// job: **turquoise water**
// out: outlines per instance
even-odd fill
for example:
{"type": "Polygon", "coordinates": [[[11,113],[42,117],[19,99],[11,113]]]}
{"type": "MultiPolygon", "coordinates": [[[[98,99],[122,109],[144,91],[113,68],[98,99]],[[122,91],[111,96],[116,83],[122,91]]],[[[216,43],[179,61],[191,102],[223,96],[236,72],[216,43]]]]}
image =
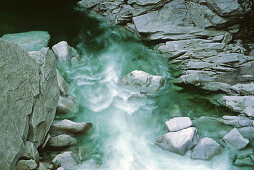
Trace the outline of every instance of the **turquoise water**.
{"type": "Polygon", "coordinates": [[[216,157],[211,161],[190,160],[188,152],[185,156],[182,156],[162,150],[154,145],[155,140],[160,136],[167,133],[165,121],[176,116],[188,116],[195,120],[194,123],[199,129],[199,133],[201,137],[207,136],[215,138],[218,142],[231,128],[223,125],[215,120],[210,120],[207,116],[211,116],[216,118],[226,114],[233,114],[225,110],[215,107],[208,102],[209,95],[194,89],[192,90],[184,91],[172,84],[173,77],[171,67],[167,62],[167,59],[152,51],[151,48],[147,47],[132,34],[121,28],[113,26],[102,18],[86,15],[89,20],[94,20],[96,24],[92,24],[79,34],[79,43],[77,47],[81,55],[80,63],[72,67],[58,64],[58,67],[70,84],[70,89],[69,93],[75,97],[79,106],[75,113],[67,117],[77,122],[84,121],[93,123],[93,127],[88,134],[79,138],[78,151],[83,160],[78,169],[127,170],[162,170],[173,169],[178,170],[191,169],[195,170],[216,169],[220,170],[232,169],[231,161],[226,150],[216,157]],[[138,95],[134,95],[134,92],[123,87],[119,82],[122,77],[134,70],[142,70],[151,74],[163,76],[167,79],[164,88],[155,95],[151,96],[138,95]],[[202,116],[206,116],[201,119],[196,119],[202,116]]]}

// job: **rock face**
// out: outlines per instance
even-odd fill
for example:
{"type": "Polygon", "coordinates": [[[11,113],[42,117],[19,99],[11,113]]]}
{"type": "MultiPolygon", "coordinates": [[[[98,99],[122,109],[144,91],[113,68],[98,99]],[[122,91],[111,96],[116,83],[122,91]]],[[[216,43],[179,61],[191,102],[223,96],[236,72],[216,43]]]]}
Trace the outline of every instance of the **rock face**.
{"type": "Polygon", "coordinates": [[[1,37],[2,39],[7,40],[14,43],[18,45],[24,49],[28,51],[38,51],[42,49],[43,47],[47,47],[50,39],[50,34],[49,36],[48,32],[42,31],[32,31],[28,32],[12,34],[6,34],[1,37]]]}
{"type": "Polygon", "coordinates": [[[24,145],[25,141],[28,140],[35,143],[35,147],[39,146],[43,141],[54,118],[56,106],[58,99],[59,90],[57,86],[55,67],[55,58],[51,51],[46,48],[37,53],[33,53],[34,55],[29,54],[19,46],[11,43],[4,40],[0,39],[0,66],[1,70],[0,79],[0,87],[1,91],[0,96],[0,102],[2,106],[0,109],[0,116],[2,119],[2,123],[0,124],[0,128],[4,130],[0,132],[1,139],[0,142],[1,149],[0,150],[0,169],[13,169],[25,148],[24,145]]]}
{"type": "Polygon", "coordinates": [[[190,127],[177,132],[170,132],[164,135],[156,140],[156,145],[163,149],[183,155],[189,150],[193,148],[198,142],[198,140],[197,129],[193,127],[190,127]]]}
{"type": "Polygon", "coordinates": [[[190,118],[188,117],[176,117],[172,119],[171,118],[168,122],[167,120],[166,123],[167,127],[170,132],[177,131],[187,128],[191,126],[192,126],[192,122],[190,118]]]}
{"type": "Polygon", "coordinates": [[[71,135],[80,134],[84,133],[92,127],[92,124],[90,123],[83,122],[79,123],[70,121],[71,120],[63,119],[65,120],[58,121],[54,121],[50,129],[49,133],[52,135],[67,134],[71,135]]]}
{"type": "Polygon", "coordinates": [[[76,168],[77,168],[77,167],[79,161],[77,155],[76,156],[73,152],[69,151],[67,151],[57,155],[52,161],[54,165],[55,168],[61,167],[65,169],[66,170],[72,170],[76,168]]]}
{"type": "Polygon", "coordinates": [[[223,139],[227,144],[233,148],[238,149],[242,149],[246,147],[249,142],[249,140],[244,138],[235,127],[234,129],[230,131],[227,135],[223,137],[223,139]]]}
{"type": "Polygon", "coordinates": [[[125,76],[121,79],[121,83],[129,87],[133,90],[143,93],[148,94],[152,94],[158,92],[158,91],[164,84],[164,78],[160,76],[154,76],[147,73],[143,71],[135,70],[125,76]]]}
{"type": "Polygon", "coordinates": [[[215,140],[211,138],[206,137],[202,139],[201,139],[195,147],[192,152],[191,157],[191,158],[196,159],[200,159],[207,160],[211,159],[217,154],[218,154],[221,148],[221,147],[215,140]]]}

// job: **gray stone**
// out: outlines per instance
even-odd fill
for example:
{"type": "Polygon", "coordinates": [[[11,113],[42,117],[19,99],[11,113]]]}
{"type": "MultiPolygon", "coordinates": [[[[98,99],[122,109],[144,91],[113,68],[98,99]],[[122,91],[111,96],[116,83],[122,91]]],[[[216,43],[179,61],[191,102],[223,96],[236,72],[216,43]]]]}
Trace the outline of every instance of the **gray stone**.
{"type": "Polygon", "coordinates": [[[77,170],[77,166],[79,161],[77,155],[70,151],[67,151],[57,155],[52,161],[54,165],[55,168],[61,167],[65,169],[63,170],[72,170],[76,168],[77,170]]]}
{"type": "Polygon", "coordinates": [[[183,155],[189,150],[193,148],[198,142],[198,140],[197,129],[193,127],[190,127],[177,132],[170,132],[157,139],[155,144],[161,148],[168,151],[177,153],[183,155]]]}
{"type": "Polygon", "coordinates": [[[52,147],[66,147],[71,146],[77,144],[77,140],[74,138],[68,135],[64,134],[56,136],[53,137],[50,137],[49,142],[48,140],[47,146],[52,147]]]}
{"type": "Polygon", "coordinates": [[[66,96],[68,94],[69,84],[67,83],[59,72],[60,71],[56,70],[57,74],[57,78],[58,86],[62,95],[66,96]]]}
{"type": "Polygon", "coordinates": [[[254,127],[241,127],[243,128],[238,128],[239,131],[244,138],[250,139],[254,139],[254,127]]]}
{"type": "Polygon", "coordinates": [[[37,170],[49,170],[53,169],[53,164],[46,162],[39,162],[39,169],[37,170]]]}
{"type": "Polygon", "coordinates": [[[42,31],[31,31],[29,32],[20,33],[12,34],[6,34],[1,37],[1,38],[14,43],[18,45],[24,49],[28,51],[38,51],[42,49],[43,47],[47,47],[50,39],[50,34],[49,36],[48,32],[42,31]]]}
{"type": "Polygon", "coordinates": [[[254,84],[252,81],[251,83],[245,84],[240,84],[240,83],[233,86],[232,87],[236,89],[237,89],[237,90],[239,94],[249,96],[254,95],[254,84]]]}
{"type": "Polygon", "coordinates": [[[0,39],[0,68],[1,72],[0,77],[0,101],[1,105],[0,110],[0,115],[1,119],[0,128],[1,129],[0,134],[1,138],[0,143],[0,169],[13,169],[22,154],[24,147],[24,142],[26,141],[29,128],[29,117],[32,113],[35,100],[35,96],[40,95],[39,86],[39,69],[35,60],[28,55],[26,51],[17,45],[4,40],[0,39]]]}
{"type": "Polygon", "coordinates": [[[160,76],[154,76],[143,71],[137,70],[135,70],[125,76],[121,79],[121,83],[122,83],[133,90],[138,91],[142,93],[149,94],[153,94],[157,92],[163,87],[164,83],[164,77],[160,76]]]}
{"type": "Polygon", "coordinates": [[[251,157],[253,156],[253,152],[252,148],[248,148],[248,149],[241,150],[237,152],[236,159],[234,162],[234,165],[239,166],[248,166],[252,167],[254,166],[254,162],[251,157]]]}
{"type": "Polygon", "coordinates": [[[219,36],[215,36],[212,40],[214,42],[222,42],[223,38],[224,40],[224,35],[217,35],[219,36]]]}
{"type": "Polygon", "coordinates": [[[39,154],[37,150],[37,149],[32,142],[26,141],[25,145],[25,149],[23,154],[22,157],[24,157],[28,159],[32,159],[36,161],[38,164],[39,160],[39,154]]]}
{"type": "Polygon", "coordinates": [[[37,165],[35,161],[33,160],[21,160],[19,161],[18,161],[16,169],[19,170],[32,170],[36,169],[37,165]]]}
{"type": "Polygon", "coordinates": [[[246,147],[249,142],[249,140],[244,138],[235,127],[234,129],[229,132],[228,134],[223,137],[223,139],[227,145],[228,144],[231,147],[235,149],[242,149],[246,147]]]}
{"type": "Polygon", "coordinates": [[[198,143],[194,148],[191,154],[191,158],[194,159],[200,159],[207,160],[211,159],[220,152],[221,147],[215,140],[211,138],[206,137],[202,139],[198,142],[198,143]]]}
{"type": "Polygon", "coordinates": [[[58,167],[60,168],[57,168],[57,170],[66,170],[62,167],[58,167]]]}
{"type": "Polygon", "coordinates": [[[68,64],[71,60],[72,56],[72,51],[70,47],[66,41],[62,41],[52,47],[52,49],[56,56],[60,62],[68,62],[68,64]]]}
{"type": "Polygon", "coordinates": [[[28,139],[35,144],[36,147],[40,146],[43,142],[55,117],[57,103],[59,98],[59,89],[57,83],[56,66],[56,62],[55,57],[52,51],[48,48],[44,48],[37,52],[29,52],[30,56],[35,59],[40,69],[40,94],[36,96],[36,101],[33,108],[33,113],[30,118],[30,122],[28,139]]]}
{"type": "Polygon", "coordinates": [[[223,123],[227,125],[230,125],[236,127],[240,127],[253,126],[253,120],[250,119],[246,117],[242,116],[223,116],[223,123]]]}
{"type": "Polygon", "coordinates": [[[232,36],[228,33],[227,32],[224,36],[224,38],[222,42],[223,43],[227,44],[232,40],[232,36]]]}
{"type": "Polygon", "coordinates": [[[69,96],[68,97],[62,96],[60,95],[58,102],[57,109],[57,114],[61,115],[62,114],[66,114],[72,111],[75,106],[75,104],[73,98],[69,96]]]}
{"type": "Polygon", "coordinates": [[[79,123],[71,121],[67,119],[63,119],[65,120],[58,121],[54,121],[50,129],[49,133],[53,135],[64,134],[68,134],[72,135],[73,134],[82,134],[89,130],[92,126],[92,124],[91,123],[81,122],[79,123]]]}
{"type": "Polygon", "coordinates": [[[187,128],[191,126],[192,126],[192,122],[190,118],[188,117],[176,117],[172,119],[171,118],[168,122],[167,120],[166,123],[167,127],[170,132],[177,131],[187,128]]]}

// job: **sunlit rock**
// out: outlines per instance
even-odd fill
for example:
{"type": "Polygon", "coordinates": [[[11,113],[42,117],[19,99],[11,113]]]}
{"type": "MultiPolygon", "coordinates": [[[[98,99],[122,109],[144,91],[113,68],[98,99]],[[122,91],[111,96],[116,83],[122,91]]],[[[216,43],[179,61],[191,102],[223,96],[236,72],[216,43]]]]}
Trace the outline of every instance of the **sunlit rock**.
{"type": "Polygon", "coordinates": [[[73,135],[78,134],[82,134],[89,130],[92,126],[92,124],[91,123],[81,122],[80,123],[74,122],[70,120],[66,119],[59,121],[54,121],[50,129],[49,133],[54,135],[63,134],[68,134],[73,135]]]}
{"type": "Polygon", "coordinates": [[[57,74],[57,78],[58,86],[62,95],[66,96],[68,93],[69,85],[64,79],[58,70],[56,69],[57,74]]]}
{"type": "Polygon", "coordinates": [[[37,163],[33,160],[22,160],[18,161],[16,169],[19,170],[35,170],[37,167],[37,163]]]}
{"type": "Polygon", "coordinates": [[[129,87],[133,90],[141,92],[141,93],[152,94],[157,92],[163,87],[164,83],[164,77],[160,76],[155,76],[139,70],[135,70],[125,76],[121,79],[121,82],[125,85],[129,87]]]}
{"type": "Polygon", "coordinates": [[[66,147],[71,146],[77,144],[77,140],[74,138],[68,135],[64,134],[60,135],[59,135],[51,137],[50,138],[47,144],[47,146],[52,147],[66,147]]]}
{"type": "Polygon", "coordinates": [[[227,145],[228,144],[231,147],[235,149],[242,149],[246,147],[249,142],[249,140],[244,138],[235,127],[234,129],[229,132],[228,134],[223,137],[223,139],[227,145]]]}
{"type": "Polygon", "coordinates": [[[76,168],[77,168],[77,167],[79,160],[77,155],[70,151],[67,151],[57,155],[52,161],[54,165],[55,168],[59,168],[60,167],[64,168],[64,170],[72,170],[76,168]]]}
{"type": "Polygon", "coordinates": [[[177,153],[183,155],[189,150],[193,148],[198,142],[198,136],[197,132],[198,130],[194,127],[190,127],[177,132],[170,132],[157,139],[155,144],[161,148],[168,151],[177,153]]]}
{"type": "Polygon", "coordinates": [[[9,41],[14,43],[18,45],[24,49],[28,51],[38,51],[42,49],[43,47],[47,47],[50,39],[50,34],[49,36],[48,32],[42,31],[32,31],[28,32],[11,34],[6,34],[1,37],[1,38],[9,41]]]}
{"type": "Polygon", "coordinates": [[[215,140],[211,138],[206,137],[202,139],[201,139],[198,143],[194,148],[191,155],[191,158],[195,159],[199,159],[208,160],[213,158],[214,156],[220,152],[221,147],[215,140]]]}
{"type": "Polygon", "coordinates": [[[62,41],[52,47],[52,49],[54,52],[56,56],[60,62],[68,62],[68,64],[71,60],[72,56],[72,51],[70,47],[66,41],[62,41]]]}
{"type": "Polygon", "coordinates": [[[66,114],[72,111],[75,105],[73,98],[69,96],[68,97],[62,96],[60,95],[58,102],[57,109],[57,114],[66,114]]]}
{"type": "Polygon", "coordinates": [[[188,117],[176,117],[172,119],[171,118],[168,122],[167,120],[166,123],[167,127],[170,132],[178,131],[189,127],[192,126],[192,122],[190,118],[188,117]]]}

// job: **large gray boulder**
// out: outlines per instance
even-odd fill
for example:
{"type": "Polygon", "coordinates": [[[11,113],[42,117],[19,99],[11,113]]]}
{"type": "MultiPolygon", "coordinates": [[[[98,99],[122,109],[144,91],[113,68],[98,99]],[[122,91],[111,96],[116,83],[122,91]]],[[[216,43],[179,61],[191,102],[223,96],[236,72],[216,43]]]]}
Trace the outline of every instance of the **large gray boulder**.
{"type": "Polygon", "coordinates": [[[70,120],[66,119],[59,121],[54,121],[50,129],[49,133],[52,135],[66,134],[73,135],[78,134],[82,134],[89,130],[92,126],[92,124],[91,123],[81,122],[80,123],[74,122],[70,120]]]}
{"type": "Polygon", "coordinates": [[[14,43],[18,45],[24,49],[28,51],[38,51],[42,49],[43,47],[47,47],[50,39],[50,34],[49,36],[48,32],[42,31],[29,31],[29,32],[10,34],[6,34],[1,37],[1,38],[9,41],[14,43]]]}
{"type": "Polygon", "coordinates": [[[0,79],[0,101],[1,105],[0,110],[0,115],[1,119],[0,128],[1,129],[0,134],[1,138],[0,143],[0,169],[7,169],[5,170],[13,169],[22,153],[24,148],[24,143],[27,138],[29,127],[29,118],[33,111],[34,103],[36,100],[36,96],[40,94],[39,87],[39,69],[37,64],[35,60],[29,56],[27,52],[16,44],[11,43],[4,40],[0,39],[0,66],[1,70],[0,79]]]}
{"type": "Polygon", "coordinates": [[[63,170],[72,170],[77,169],[77,167],[79,160],[77,156],[77,155],[70,151],[67,151],[57,155],[52,161],[54,165],[55,168],[61,167],[65,169],[63,170]]]}
{"type": "Polygon", "coordinates": [[[202,139],[198,142],[198,143],[194,148],[191,154],[191,158],[196,159],[208,160],[213,158],[214,156],[220,152],[221,147],[215,140],[211,138],[206,137],[202,139]]]}
{"type": "Polygon", "coordinates": [[[34,143],[34,147],[38,147],[42,144],[51,124],[53,122],[58,99],[59,91],[56,79],[55,62],[55,58],[52,51],[50,51],[47,47],[38,52],[33,52],[29,53],[17,45],[11,43],[4,40],[0,39],[0,66],[1,70],[0,79],[0,87],[1,91],[0,96],[0,102],[2,106],[0,109],[0,116],[2,119],[2,123],[0,124],[0,128],[5,130],[0,132],[1,139],[0,142],[0,169],[14,169],[18,159],[21,157],[25,149],[25,141],[29,140],[29,141],[34,143]]]}
{"type": "Polygon", "coordinates": [[[160,76],[155,76],[140,70],[137,70],[133,71],[128,74],[121,79],[121,83],[122,83],[128,87],[130,87],[132,90],[147,94],[153,94],[157,92],[163,87],[164,83],[164,77],[160,76]]]}
{"type": "Polygon", "coordinates": [[[253,126],[253,120],[250,119],[244,116],[223,116],[223,120],[222,120],[224,124],[233,126],[234,127],[242,127],[253,126]]]}
{"type": "Polygon", "coordinates": [[[65,134],[60,134],[62,135],[53,136],[55,137],[50,137],[49,141],[47,142],[47,146],[52,147],[58,148],[61,147],[66,147],[71,146],[77,144],[77,140],[74,138],[70,136],[65,134]]]}
{"type": "Polygon", "coordinates": [[[235,149],[242,149],[246,147],[249,142],[249,140],[243,137],[236,128],[235,128],[231,130],[228,134],[223,137],[223,139],[227,145],[228,144],[231,147],[235,149]]]}
{"type": "Polygon", "coordinates": [[[30,118],[30,126],[28,139],[36,145],[36,147],[40,146],[43,142],[55,117],[56,109],[59,97],[59,89],[57,84],[56,67],[56,62],[55,57],[52,51],[47,48],[43,48],[43,49],[37,52],[29,52],[29,55],[35,59],[39,67],[40,71],[40,78],[39,82],[40,86],[40,94],[36,98],[33,109],[33,113],[30,118]]]}
{"type": "Polygon", "coordinates": [[[168,151],[177,153],[183,155],[189,150],[193,148],[198,142],[198,137],[197,132],[198,130],[194,127],[190,127],[177,132],[170,132],[157,139],[155,144],[161,148],[168,151]]]}
{"type": "Polygon", "coordinates": [[[249,139],[254,139],[254,127],[252,126],[248,126],[250,127],[246,127],[238,128],[238,130],[243,137],[249,139]]]}
{"type": "Polygon", "coordinates": [[[190,118],[188,117],[176,117],[172,119],[171,118],[168,122],[167,120],[166,123],[167,127],[170,132],[177,131],[187,128],[191,126],[192,126],[192,122],[190,118]]]}

